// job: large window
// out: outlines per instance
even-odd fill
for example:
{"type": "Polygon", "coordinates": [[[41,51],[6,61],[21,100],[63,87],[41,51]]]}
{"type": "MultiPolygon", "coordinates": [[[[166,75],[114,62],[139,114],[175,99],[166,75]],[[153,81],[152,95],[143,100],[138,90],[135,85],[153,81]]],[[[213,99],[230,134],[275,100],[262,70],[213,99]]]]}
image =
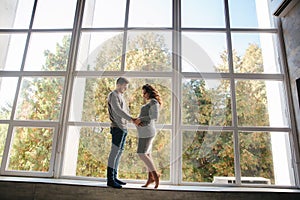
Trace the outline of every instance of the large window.
{"type": "MultiPolygon", "coordinates": [[[[114,89],[116,78],[123,75],[131,81],[125,95],[131,114],[136,117],[144,103],[140,87],[146,83],[154,85],[160,92],[163,99],[152,155],[160,173],[162,184],[200,185],[204,184],[282,186],[295,186],[295,160],[290,112],[291,108],[288,104],[284,71],[278,61],[279,56],[277,50],[278,31],[268,13],[268,0],[213,0],[209,1],[189,0],[84,0],[33,0],[29,1],[1,0],[0,45],[0,147],[1,175],[36,176],[82,179],[99,179],[105,181],[107,163],[111,139],[106,101],[108,93],[114,89]]],[[[120,166],[119,177],[132,182],[146,179],[146,168],[136,154],[137,142],[137,132],[135,126],[129,122],[127,142],[120,166]]]]}

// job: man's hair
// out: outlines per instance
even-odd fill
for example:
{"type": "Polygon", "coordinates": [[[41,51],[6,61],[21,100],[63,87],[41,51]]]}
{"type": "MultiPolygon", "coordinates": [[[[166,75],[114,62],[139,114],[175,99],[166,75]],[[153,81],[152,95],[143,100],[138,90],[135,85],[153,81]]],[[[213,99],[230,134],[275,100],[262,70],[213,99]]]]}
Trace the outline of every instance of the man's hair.
{"type": "Polygon", "coordinates": [[[119,77],[116,82],[116,84],[122,84],[120,85],[124,84],[128,84],[129,82],[126,78],[122,77],[119,77]]]}

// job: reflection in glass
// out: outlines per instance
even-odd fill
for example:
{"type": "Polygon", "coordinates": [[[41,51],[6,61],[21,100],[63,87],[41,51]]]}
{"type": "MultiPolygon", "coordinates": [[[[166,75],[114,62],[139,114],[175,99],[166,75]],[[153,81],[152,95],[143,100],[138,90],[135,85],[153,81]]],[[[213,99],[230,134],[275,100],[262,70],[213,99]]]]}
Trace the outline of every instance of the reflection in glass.
{"type": "Polygon", "coordinates": [[[37,78],[25,78],[22,80],[20,92],[18,98],[18,102],[16,112],[15,119],[22,120],[46,120],[55,121],[59,119],[62,98],[62,94],[64,85],[64,78],[50,77],[39,77],[37,78]]]}
{"type": "Polygon", "coordinates": [[[84,71],[119,71],[121,68],[122,53],[123,39],[123,33],[117,32],[103,32],[99,33],[82,33],[80,41],[79,54],[78,53],[77,64],[76,69],[84,71]]]}
{"type": "MultiPolygon", "coordinates": [[[[115,86],[116,79],[112,78],[76,78],[74,84],[71,104],[70,115],[70,121],[87,122],[110,122],[109,117],[107,113],[107,98],[109,93],[115,89],[116,85],[115,86]]],[[[142,79],[129,79],[130,83],[128,88],[124,95],[125,98],[130,111],[130,114],[137,117],[140,111],[141,105],[145,104],[142,95],[142,86],[147,83],[153,85],[160,93],[163,98],[163,106],[162,106],[158,123],[163,124],[170,124],[171,118],[171,83],[170,79],[156,79],[152,78],[142,79]]]]}
{"type": "Polygon", "coordinates": [[[230,84],[230,80],[220,79],[185,79],[182,83],[182,124],[194,125],[215,126],[229,126],[232,124],[231,107],[230,84]]]}
{"type": "Polygon", "coordinates": [[[94,0],[92,1],[85,1],[85,8],[83,22],[83,27],[101,27],[99,28],[106,27],[123,27],[125,22],[126,1],[122,0],[108,0],[110,1],[104,0],[94,0]]]}
{"type": "Polygon", "coordinates": [[[0,71],[3,70],[12,71],[19,70],[21,67],[26,39],[26,35],[24,34],[0,34],[0,53],[1,51],[0,58],[0,71]]]}
{"type": "Polygon", "coordinates": [[[223,0],[211,0],[207,1],[191,0],[183,0],[185,1],[181,1],[182,11],[182,27],[187,28],[208,28],[225,27],[225,20],[224,7],[223,0]]]}
{"type": "Polygon", "coordinates": [[[0,14],[1,12],[0,28],[9,28],[7,29],[13,28],[17,29],[17,28],[21,29],[22,28],[29,28],[30,19],[31,17],[34,0],[18,1],[20,0],[3,0],[1,1],[0,14]]]}
{"type": "Polygon", "coordinates": [[[275,34],[265,33],[254,34],[248,33],[249,34],[237,33],[233,33],[232,36],[233,60],[234,72],[237,73],[280,73],[279,65],[276,61],[277,55],[276,57],[275,51],[276,47],[273,41],[275,34]]]}
{"type": "Polygon", "coordinates": [[[17,81],[18,79],[14,77],[0,77],[0,119],[4,119],[9,120],[10,118],[13,105],[13,102],[15,95],[17,85],[17,81]]]}
{"type": "Polygon", "coordinates": [[[250,80],[237,80],[236,83],[236,98],[237,104],[238,126],[263,126],[280,127],[287,126],[287,120],[288,118],[285,111],[287,109],[283,99],[283,83],[279,81],[250,80]]]}
{"type": "Polygon", "coordinates": [[[242,177],[247,177],[255,183],[261,184],[264,179],[268,179],[269,183],[263,183],[264,184],[287,185],[289,186],[294,185],[293,174],[291,160],[290,144],[289,142],[288,133],[272,132],[243,132],[239,133],[241,173],[242,177]]]}
{"type": "Polygon", "coordinates": [[[228,72],[227,52],[226,37],[225,33],[204,33],[182,32],[182,71],[185,72],[228,72]]]}
{"type": "Polygon", "coordinates": [[[172,67],[172,32],[164,32],[160,31],[154,32],[130,31],[128,33],[128,37],[126,53],[126,60],[125,67],[126,65],[126,70],[131,71],[171,71],[172,67]]]}
{"type": "Polygon", "coordinates": [[[30,71],[65,71],[67,67],[70,46],[70,42],[71,36],[67,33],[33,33],[31,36],[30,43],[27,55],[25,66],[25,70],[30,71]]]}
{"type": "Polygon", "coordinates": [[[163,0],[165,1],[157,0],[150,0],[152,1],[144,0],[131,0],[130,3],[129,15],[128,24],[129,27],[172,27],[172,0],[163,0]]]}
{"type": "Polygon", "coordinates": [[[229,0],[229,5],[230,23],[231,27],[236,28],[269,28],[274,25],[271,25],[269,10],[268,1],[269,0],[242,0],[244,1],[238,0],[229,0]]]}
{"type": "Polygon", "coordinates": [[[233,134],[230,132],[206,131],[184,131],[182,134],[182,176],[182,181],[187,182],[213,182],[215,177],[220,177],[234,176],[234,159],[233,134]]]}
{"type": "Polygon", "coordinates": [[[4,151],[5,145],[7,134],[8,128],[8,124],[0,124],[0,163],[2,163],[2,160],[4,151]]]}
{"type": "Polygon", "coordinates": [[[38,2],[34,19],[33,28],[72,28],[75,14],[76,4],[77,0],[44,0],[42,1],[38,1],[38,2]]]}
{"type": "Polygon", "coordinates": [[[52,146],[54,130],[53,128],[48,128],[26,127],[15,127],[13,133],[13,138],[9,156],[9,161],[8,170],[34,171],[48,172],[50,168],[50,161],[52,153],[52,146]]]}

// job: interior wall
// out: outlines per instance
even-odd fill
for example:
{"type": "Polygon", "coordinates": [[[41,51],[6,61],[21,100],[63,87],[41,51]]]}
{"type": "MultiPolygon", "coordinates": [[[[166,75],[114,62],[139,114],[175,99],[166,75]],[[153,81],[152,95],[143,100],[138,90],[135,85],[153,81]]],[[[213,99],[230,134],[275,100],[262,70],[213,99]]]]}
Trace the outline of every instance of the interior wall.
{"type": "MultiPolygon", "coordinates": [[[[300,145],[300,96],[299,91],[300,93],[300,87],[297,91],[297,83],[296,81],[298,78],[300,82],[300,0],[285,16],[280,18],[281,26],[283,33],[283,38],[285,47],[285,51],[288,70],[292,95],[292,100],[294,109],[296,129],[297,130],[298,148],[300,145]]],[[[298,156],[300,153],[299,148],[296,153],[298,156]]],[[[297,169],[299,170],[300,165],[297,169]]],[[[299,81],[298,86],[300,86],[299,81]]]]}

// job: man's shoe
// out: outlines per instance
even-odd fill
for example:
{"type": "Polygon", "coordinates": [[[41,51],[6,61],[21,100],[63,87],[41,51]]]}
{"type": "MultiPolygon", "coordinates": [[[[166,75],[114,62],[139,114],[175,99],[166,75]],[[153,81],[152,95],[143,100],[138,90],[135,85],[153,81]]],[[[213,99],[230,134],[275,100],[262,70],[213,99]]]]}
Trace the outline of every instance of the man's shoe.
{"type": "Polygon", "coordinates": [[[120,185],[126,185],[126,183],[116,178],[115,177],[115,182],[119,184],[120,185]]]}
{"type": "Polygon", "coordinates": [[[107,186],[119,189],[123,187],[122,186],[113,180],[109,181],[107,181],[107,186]]]}

